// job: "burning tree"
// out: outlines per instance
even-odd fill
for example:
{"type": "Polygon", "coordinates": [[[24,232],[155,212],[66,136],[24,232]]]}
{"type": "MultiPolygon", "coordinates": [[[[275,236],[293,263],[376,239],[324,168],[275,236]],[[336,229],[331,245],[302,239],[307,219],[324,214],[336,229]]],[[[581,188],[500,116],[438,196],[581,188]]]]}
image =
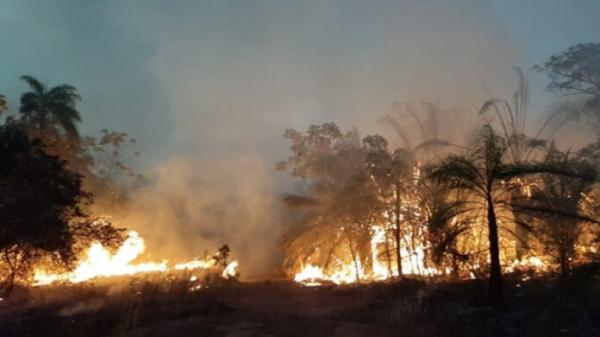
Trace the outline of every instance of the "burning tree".
{"type": "Polygon", "coordinates": [[[561,275],[565,277],[570,274],[571,266],[577,256],[577,246],[585,232],[590,232],[586,225],[598,223],[591,217],[595,216],[594,194],[594,182],[593,178],[596,174],[594,167],[581,156],[587,151],[580,152],[579,156],[571,158],[568,153],[561,153],[552,143],[545,158],[546,163],[559,167],[563,170],[569,170],[581,177],[589,177],[589,179],[577,179],[570,176],[559,176],[544,174],[539,177],[537,184],[533,184],[531,190],[531,197],[516,204],[517,208],[526,210],[537,220],[534,228],[536,235],[542,242],[546,253],[554,259],[560,266],[561,275]]]}
{"type": "MultiPolygon", "coordinates": [[[[441,108],[438,103],[424,101],[418,104],[406,102],[401,104],[397,103],[392,104],[392,111],[382,117],[381,121],[392,127],[401,145],[386,156],[387,149],[378,149],[371,157],[379,160],[378,166],[370,162],[370,167],[374,167],[373,176],[377,181],[382,176],[376,167],[390,167],[391,171],[384,172],[384,181],[380,186],[381,190],[391,189],[391,195],[385,199],[392,202],[393,206],[388,213],[393,215],[397,222],[392,225],[394,229],[397,249],[398,271],[399,276],[403,273],[400,256],[401,246],[406,246],[405,250],[412,250],[411,255],[422,254],[421,264],[425,267],[429,258],[423,255],[429,254],[429,250],[423,249],[428,241],[438,239],[441,232],[433,233],[438,229],[431,221],[446,201],[440,197],[446,194],[444,185],[434,184],[420,176],[422,163],[449,151],[459,149],[463,147],[444,139],[440,134],[439,123],[440,116],[444,114],[455,114],[458,110],[441,108]],[[434,230],[429,234],[429,229],[434,230]],[[405,230],[400,229],[404,226],[405,230]]],[[[414,266],[406,270],[413,274],[423,274],[423,270],[415,270],[414,266]]],[[[459,253],[452,256],[458,257],[459,253]]],[[[448,131],[448,127],[443,130],[448,131]]],[[[442,219],[438,217],[436,221],[442,219]]]]}
{"type": "MultiPolygon", "coordinates": [[[[420,172],[413,154],[401,148],[390,153],[386,139],[378,135],[367,136],[361,140],[356,131],[343,134],[333,122],[319,126],[311,126],[305,134],[289,129],[285,136],[292,141],[292,157],[279,165],[280,169],[290,169],[293,175],[302,178],[310,190],[304,195],[289,195],[284,199],[288,205],[306,210],[304,227],[289,233],[285,240],[287,264],[292,270],[305,269],[308,274],[320,274],[317,278],[326,278],[338,283],[379,280],[407,274],[427,275],[438,271],[427,267],[426,218],[420,192],[420,172]]],[[[296,278],[303,278],[305,273],[300,271],[296,278]]]]}
{"type": "Polygon", "coordinates": [[[513,188],[522,189],[522,182],[518,179],[528,175],[544,173],[559,176],[567,176],[593,180],[594,176],[580,174],[569,167],[561,167],[556,165],[527,163],[515,163],[506,160],[509,149],[508,141],[495,133],[491,126],[487,125],[483,127],[481,134],[476,138],[474,147],[465,155],[450,155],[437,164],[430,166],[428,177],[441,184],[445,184],[450,188],[466,194],[466,199],[471,206],[466,211],[473,214],[470,219],[475,219],[479,216],[486,219],[485,223],[487,228],[489,257],[490,261],[489,284],[490,300],[497,305],[502,301],[502,277],[500,243],[500,230],[513,235],[513,231],[505,225],[512,223],[528,228],[528,224],[520,223],[519,218],[510,215],[517,213],[531,214],[537,212],[562,215],[559,210],[547,208],[534,209],[523,206],[525,198],[515,198],[512,194],[513,188]]]}
{"type": "MultiPolygon", "coordinates": [[[[387,140],[380,135],[364,137],[363,142],[366,152],[366,163],[368,172],[380,198],[384,211],[389,222],[388,226],[384,226],[385,232],[384,241],[389,276],[394,275],[394,271],[391,265],[393,260],[389,251],[393,251],[396,263],[396,274],[401,277],[403,273],[402,254],[402,248],[405,244],[402,240],[406,231],[410,230],[408,220],[413,219],[411,210],[407,209],[405,199],[414,196],[413,183],[416,160],[413,154],[400,148],[391,153],[388,149],[387,140]],[[389,233],[391,229],[393,240],[389,239],[389,233]],[[390,250],[390,241],[395,247],[390,250]]],[[[412,239],[416,236],[413,231],[412,239]]]]}
{"type": "Polygon", "coordinates": [[[65,168],[65,162],[54,156],[47,154],[40,140],[31,140],[22,125],[11,118],[5,124],[0,126],[0,160],[3,164],[0,168],[0,249],[3,265],[6,269],[6,285],[3,293],[10,293],[16,280],[26,280],[30,277],[34,264],[44,261],[66,268],[72,267],[79,253],[80,244],[91,239],[98,240],[109,246],[119,243],[121,239],[121,231],[108,224],[96,225],[91,222],[81,208],[83,204],[91,202],[91,196],[81,189],[81,177],[65,168]]]}
{"type": "Polygon", "coordinates": [[[371,271],[373,259],[370,245],[373,227],[381,218],[382,206],[365,165],[366,154],[356,131],[343,134],[335,124],[327,123],[320,126],[311,126],[305,134],[292,130],[287,130],[285,136],[292,141],[292,156],[286,161],[279,163],[278,168],[291,170],[293,176],[299,177],[308,184],[309,192],[305,194],[288,195],[284,200],[288,205],[306,210],[307,220],[300,229],[289,233],[284,243],[287,254],[287,265],[295,269],[300,264],[315,264],[337,274],[335,278],[337,282],[360,281],[361,277],[371,271]]]}
{"type": "MultiPolygon", "coordinates": [[[[548,128],[556,116],[549,116],[532,138],[526,133],[529,110],[529,84],[522,70],[518,67],[514,67],[517,78],[517,89],[510,100],[494,98],[490,92],[490,98],[484,102],[478,113],[481,118],[491,118],[485,123],[492,123],[497,124],[497,128],[506,142],[507,148],[505,158],[507,163],[519,164],[538,159],[542,156],[547,144],[560,129],[561,125],[553,128],[548,128]]],[[[518,226],[514,228],[516,241],[516,257],[521,260],[529,250],[527,226],[518,226]]],[[[525,196],[529,182],[522,178],[522,187],[512,189],[511,196],[517,200],[521,199],[525,196]]],[[[527,224],[533,220],[523,213],[514,213],[517,223],[527,224]]]]}

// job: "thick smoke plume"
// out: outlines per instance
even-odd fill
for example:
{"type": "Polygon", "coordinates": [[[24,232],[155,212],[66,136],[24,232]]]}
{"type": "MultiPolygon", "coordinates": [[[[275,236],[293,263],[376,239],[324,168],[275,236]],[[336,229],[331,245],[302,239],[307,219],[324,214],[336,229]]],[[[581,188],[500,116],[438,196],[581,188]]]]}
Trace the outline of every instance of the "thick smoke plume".
{"type": "Polygon", "coordinates": [[[274,196],[274,187],[268,170],[260,160],[250,157],[222,160],[199,161],[188,157],[174,157],[158,167],[149,177],[151,183],[132,192],[126,205],[125,217],[116,220],[119,225],[126,226],[139,231],[146,241],[147,249],[152,255],[144,256],[155,260],[165,258],[174,261],[213,254],[221,245],[228,244],[232,249],[232,257],[240,260],[242,277],[255,277],[271,273],[278,263],[276,244],[281,233],[281,223],[278,218],[278,201],[274,196]]]}

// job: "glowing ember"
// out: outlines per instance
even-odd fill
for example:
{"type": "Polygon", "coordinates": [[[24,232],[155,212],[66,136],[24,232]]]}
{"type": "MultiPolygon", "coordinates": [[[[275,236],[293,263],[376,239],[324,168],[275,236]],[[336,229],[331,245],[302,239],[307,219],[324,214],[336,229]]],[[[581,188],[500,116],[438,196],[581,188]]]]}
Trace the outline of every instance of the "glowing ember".
{"type": "MultiPolygon", "coordinates": [[[[145,250],[144,240],[134,231],[130,231],[127,238],[114,254],[97,242],[93,243],[88,250],[86,256],[77,267],[72,272],[57,274],[48,273],[43,270],[36,270],[34,274],[34,285],[47,285],[59,281],[74,283],[80,283],[94,278],[114,276],[131,275],[143,273],[160,272],[165,272],[175,270],[185,270],[208,269],[213,268],[217,265],[217,261],[214,257],[210,257],[177,264],[173,268],[169,268],[168,261],[143,263],[133,263],[145,250]]],[[[221,277],[228,278],[236,277],[238,261],[231,261],[224,269],[221,277]]],[[[196,281],[197,277],[193,275],[191,281],[196,281]]]]}

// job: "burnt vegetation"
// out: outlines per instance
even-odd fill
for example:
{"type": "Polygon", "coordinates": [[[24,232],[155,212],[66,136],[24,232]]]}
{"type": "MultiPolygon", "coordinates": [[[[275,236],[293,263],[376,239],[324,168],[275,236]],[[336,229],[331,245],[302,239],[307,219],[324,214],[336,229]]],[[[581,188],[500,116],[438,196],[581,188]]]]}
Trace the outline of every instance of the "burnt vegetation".
{"type": "Polygon", "coordinates": [[[576,149],[562,148],[559,132],[564,123],[600,122],[600,43],[576,45],[534,68],[550,77],[548,89],[558,94],[560,103],[537,128],[532,127],[527,78],[517,67],[515,94],[505,99],[492,96],[470,115],[477,125],[462,139],[450,136],[440,119],[463,111],[431,102],[393,104],[390,112],[379,119],[390,135],[361,135],[357,129],[344,131],[332,122],[311,126],[305,131],[286,129],[284,137],[290,144],[291,156],[277,164],[277,169],[288,173],[303,185],[282,197],[292,223],[282,239],[283,263],[280,274],[287,280],[241,283],[221,276],[228,270],[229,246],[223,245],[212,258],[216,272],[206,274],[200,283],[187,275],[164,274],[31,288],[35,268],[41,265],[54,271],[72,271],[93,241],[115,250],[126,238],[125,232],[98,214],[120,215],[129,189],[144,183],[144,176],[137,172],[135,142],[126,132],[103,130],[98,138],[81,135],[77,129],[82,117],[75,104],[81,99],[75,87],[65,84],[49,88],[32,76],[21,77],[28,87],[16,112],[0,94],[0,114],[8,114],[0,127],[0,263],[2,280],[0,331],[12,336],[60,336],[160,335],[164,334],[225,336],[229,333],[300,336],[358,335],[445,336],[522,336],[597,336],[600,332],[600,227],[599,200],[600,140],[576,149]]]}

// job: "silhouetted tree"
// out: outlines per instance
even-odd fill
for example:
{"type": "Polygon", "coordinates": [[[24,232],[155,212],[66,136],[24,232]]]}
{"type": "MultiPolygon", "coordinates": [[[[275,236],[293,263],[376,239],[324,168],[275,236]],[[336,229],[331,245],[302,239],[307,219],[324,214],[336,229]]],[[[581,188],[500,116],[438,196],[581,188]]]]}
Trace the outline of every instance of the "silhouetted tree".
{"type": "MultiPolygon", "coordinates": [[[[495,133],[490,125],[486,125],[479,136],[475,141],[475,146],[465,155],[450,155],[437,164],[428,167],[428,177],[440,184],[446,184],[449,188],[468,194],[468,198],[472,198],[471,204],[479,207],[485,214],[488,236],[488,246],[490,262],[489,287],[490,301],[495,304],[499,304],[503,301],[502,290],[502,275],[499,242],[499,218],[503,223],[518,222],[518,218],[507,217],[503,212],[543,212],[549,215],[553,210],[528,208],[521,205],[515,209],[516,199],[511,194],[512,189],[522,187],[521,182],[516,180],[527,175],[544,173],[585,178],[580,176],[569,168],[565,169],[551,165],[543,164],[515,163],[507,160],[508,144],[506,140],[495,133]]],[[[527,226],[527,224],[516,223],[520,225],[527,226]]]]}
{"type": "MultiPolygon", "coordinates": [[[[572,261],[575,257],[575,248],[583,231],[585,222],[594,221],[584,215],[590,207],[588,199],[593,187],[594,181],[590,179],[576,179],[572,177],[543,174],[538,184],[532,186],[531,197],[515,205],[518,209],[523,208],[522,204],[534,206],[530,208],[526,208],[532,216],[538,219],[537,232],[549,255],[553,257],[560,266],[562,275],[566,277],[570,273],[572,261]]],[[[548,151],[545,162],[565,170],[569,170],[580,176],[594,177],[596,173],[592,166],[580,160],[570,158],[568,153],[562,153],[552,144],[548,151]]]]}
{"type": "Polygon", "coordinates": [[[35,78],[31,76],[25,75],[20,78],[29,85],[31,91],[24,93],[21,97],[21,105],[19,110],[23,122],[28,126],[35,136],[40,138],[45,142],[49,132],[63,131],[67,135],[71,137],[78,137],[77,123],[81,121],[80,112],[76,110],[75,103],[81,99],[76,88],[68,84],[64,84],[48,89],[45,85],[35,78]]]}
{"type": "Polygon", "coordinates": [[[6,269],[6,283],[5,292],[10,293],[16,279],[27,279],[34,265],[42,260],[69,268],[76,259],[82,242],[98,240],[110,246],[119,242],[122,238],[122,232],[105,222],[95,222],[88,218],[80,206],[91,202],[91,195],[81,190],[81,176],[66,169],[64,161],[45,152],[44,146],[39,140],[30,138],[21,124],[13,119],[9,119],[4,125],[0,125],[0,193],[0,253],[2,257],[2,264],[6,269]]]}
{"type": "MultiPolygon", "coordinates": [[[[543,124],[536,133],[534,137],[528,136],[526,132],[529,110],[529,84],[522,70],[518,67],[514,67],[517,77],[518,82],[517,89],[510,100],[504,99],[500,99],[492,97],[484,102],[479,111],[479,117],[491,117],[495,119],[487,122],[497,122],[499,125],[498,129],[506,141],[507,149],[506,160],[511,163],[517,164],[529,161],[541,156],[546,146],[547,142],[546,138],[551,139],[558,130],[558,127],[550,131],[547,127],[548,122],[543,124]]],[[[524,226],[517,226],[515,229],[516,234],[517,258],[521,258],[529,249],[528,242],[528,232],[524,230],[524,226]]],[[[524,194],[524,189],[528,182],[523,182],[522,188],[514,188],[511,193],[513,198],[518,199],[522,198],[524,194]]],[[[524,214],[517,213],[513,215],[518,218],[517,223],[527,223],[531,220],[524,214]]],[[[551,120],[552,116],[548,118],[551,120]]]]}
{"type": "Polygon", "coordinates": [[[552,55],[549,60],[540,65],[534,66],[535,69],[548,75],[550,82],[547,87],[548,90],[564,97],[574,97],[582,103],[574,109],[567,109],[568,117],[577,118],[583,115],[590,116],[600,122],[600,43],[585,43],[575,45],[570,47],[566,50],[552,55]]]}

